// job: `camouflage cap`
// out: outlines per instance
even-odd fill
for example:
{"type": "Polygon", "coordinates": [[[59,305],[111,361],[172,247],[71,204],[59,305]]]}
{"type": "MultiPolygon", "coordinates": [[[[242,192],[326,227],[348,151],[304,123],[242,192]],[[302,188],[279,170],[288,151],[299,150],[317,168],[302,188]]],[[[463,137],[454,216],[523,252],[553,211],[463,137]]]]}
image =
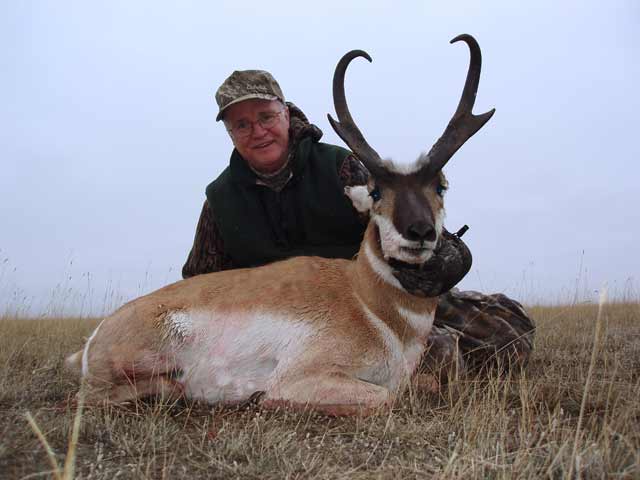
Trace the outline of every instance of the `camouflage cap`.
{"type": "Polygon", "coordinates": [[[217,122],[222,119],[224,111],[229,106],[242,101],[250,99],[279,100],[284,103],[284,96],[280,87],[272,75],[268,72],[260,70],[245,70],[241,71],[234,71],[222,84],[218,89],[215,96],[219,109],[216,119],[217,122]]]}

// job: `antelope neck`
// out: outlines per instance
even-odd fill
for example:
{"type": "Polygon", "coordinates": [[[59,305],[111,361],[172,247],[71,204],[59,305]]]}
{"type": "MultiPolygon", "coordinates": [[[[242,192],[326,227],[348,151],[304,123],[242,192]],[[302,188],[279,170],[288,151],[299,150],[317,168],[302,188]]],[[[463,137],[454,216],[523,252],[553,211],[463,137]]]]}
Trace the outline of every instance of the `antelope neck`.
{"type": "Polygon", "coordinates": [[[384,322],[394,333],[398,338],[405,342],[417,337],[423,337],[432,323],[427,317],[435,312],[437,299],[417,297],[408,293],[394,276],[382,253],[378,231],[374,223],[370,222],[364,235],[363,241],[356,261],[354,265],[354,276],[352,280],[355,293],[361,301],[365,303],[368,309],[384,322]],[[424,327],[414,321],[407,320],[410,315],[412,319],[422,316],[426,317],[424,327]]]}

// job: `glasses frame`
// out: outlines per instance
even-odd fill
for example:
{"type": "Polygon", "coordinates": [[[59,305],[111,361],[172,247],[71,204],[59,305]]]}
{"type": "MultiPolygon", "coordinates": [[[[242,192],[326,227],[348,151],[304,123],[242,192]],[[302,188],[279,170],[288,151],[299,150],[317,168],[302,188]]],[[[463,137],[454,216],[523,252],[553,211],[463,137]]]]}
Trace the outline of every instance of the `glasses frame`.
{"type": "MultiPolygon", "coordinates": [[[[261,123],[266,120],[258,118],[258,120],[254,121],[246,120],[249,124],[249,128],[246,134],[239,135],[233,132],[238,129],[234,127],[228,128],[227,129],[228,132],[233,139],[245,139],[250,137],[253,133],[255,124],[259,124],[263,129],[268,130],[275,127],[276,123],[274,121],[274,125],[266,126],[261,123]]],[[[276,112],[268,112],[269,114],[273,114],[275,120],[285,111],[285,107],[276,112]]],[[[260,112],[263,113],[268,113],[266,112],[260,112]]]]}

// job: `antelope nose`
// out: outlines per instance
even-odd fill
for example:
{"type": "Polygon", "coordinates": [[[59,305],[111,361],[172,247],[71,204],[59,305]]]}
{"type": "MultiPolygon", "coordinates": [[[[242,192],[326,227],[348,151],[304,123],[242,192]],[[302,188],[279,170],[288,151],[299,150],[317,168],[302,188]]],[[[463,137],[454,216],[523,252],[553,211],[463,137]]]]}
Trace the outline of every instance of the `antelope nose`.
{"type": "Polygon", "coordinates": [[[434,241],[436,237],[436,233],[435,228],[431,223],[423,222],[417,222],[410,225],[409,226],[405,235],[408,240],[415,241],[434,241]]]}

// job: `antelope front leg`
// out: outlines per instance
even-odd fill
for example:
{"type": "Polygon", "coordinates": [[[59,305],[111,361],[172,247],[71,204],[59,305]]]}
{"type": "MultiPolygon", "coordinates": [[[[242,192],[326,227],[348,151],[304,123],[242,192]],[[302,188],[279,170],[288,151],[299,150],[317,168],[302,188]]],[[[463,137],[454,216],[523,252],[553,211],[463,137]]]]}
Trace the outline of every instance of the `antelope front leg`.
{"type": "Polygon", "coordinates": [[[382,407],[390,406],[393,396],[387,388],[360,380],[343,373],[334,373],[313,374],[293,381],[283,380],[276,386],[267,392],[261,403],[265,408],[276,408],[282,406],[299,410],[310,408],[331,416],[370,415],[382,407]]]}

